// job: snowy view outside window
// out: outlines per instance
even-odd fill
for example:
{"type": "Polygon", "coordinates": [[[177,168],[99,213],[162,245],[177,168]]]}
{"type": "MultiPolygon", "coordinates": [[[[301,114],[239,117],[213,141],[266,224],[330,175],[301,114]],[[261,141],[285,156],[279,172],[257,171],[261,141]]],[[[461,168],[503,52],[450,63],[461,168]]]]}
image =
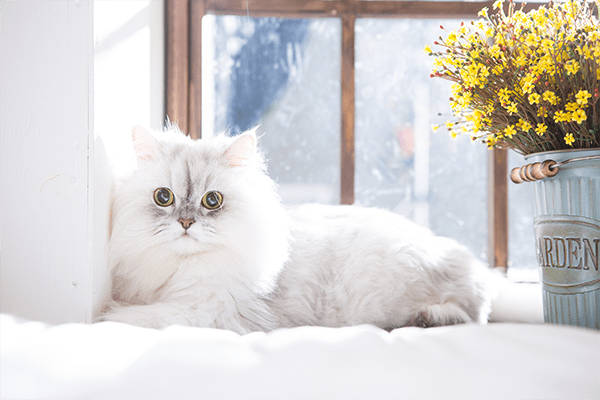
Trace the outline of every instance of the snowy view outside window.
{"type": "MultiPolygon", "coordinates": [[[[537,261],[535,251],[536,246],[533,228],[534,202],[534,185],[532,182],[520,184],[515,184],[509,180],[508,186],[509,202],[509,266],[516,267],[508,272],[513,274],[514,279],[523,280],[539,280],[539,276],[537,272],[537,261]]],[[[509,152],[509,171],[515,167],[520,167],[527,164],[524,157],[514,152],[509,152]]]]}
{"type": "Polygon", "coordinates": [[[203,18],[203,60],[213,60],[213,65],[203,68],[203,133],[227,130],[236,135],[259,124],[259,143],[268,160],[268,172],[279,184],[280,194],[286,204],[308,202],[339,203],[340,171],[340,115],[341,93],[340,72],[341,24],[339,19],[321,19],[315,20],[295,19],[259,18],[208,15],[203,18]]]}
{"type": "Polygon", "coordinates": [[[440,24],[458,24],[454,21],[410,19],[395,20],[381,19],[358,19],[356,25],[356,203],[388,208],[409,217],[419,224],[428,226],[438,234],[455,238],[467,245],[484,260],[487,246],[487,149],[471,142],[467,136],[452,140],[444,128],[432,133],[431,124],[441,124],[450,117],[448,100],[451,85],[446,81],[429,78],[433,59],[423,52],[425,45],[434,41],[440,24]]]}
{"type": "MultiPolygon", "coordinates": [[[[483,261],[487,262],[488,219],[487,206],[487,172],[488,152],[483,144],[471,142],[468,136],[452,139],[444,128],[432,132],[431,124],[442,125],[451,115],[448,99],[450,95],[450,82],[429,78],[433,59],[423,52],[424,45],[433,43],[439,35],[439,25],[459,26],[460,20],[410,19],[356,19],[355,69],[356,143],[355,204],[386,208],[403,215],[441,235],[452,237],[471,248],[483,261]]],[[[226,130],[235,135],[259,124],[260,145],[267,158],[269,174],[277,181],[282,199],[290,205],[308,202],[340,203],[340,185],[341,23],[339,19],[285,19],[206,15],[203,20],[203,135],[226,130]]],[[[520,252],[522,240],[533,240],[531,217],[524,210],[515,222],[511,219],[511,237],[521,242],[510,241],[513,265],[535,267],[534,246],[520,252]]],[[[532,204],[532,198],[521,189],[514,191],[511,187],[511,196],[532,204]]]]}

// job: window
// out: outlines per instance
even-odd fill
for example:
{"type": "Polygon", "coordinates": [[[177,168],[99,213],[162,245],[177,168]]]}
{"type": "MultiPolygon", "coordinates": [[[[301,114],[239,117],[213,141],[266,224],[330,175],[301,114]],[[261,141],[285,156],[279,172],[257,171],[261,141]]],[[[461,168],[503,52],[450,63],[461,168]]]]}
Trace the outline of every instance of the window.
{"type": "MultiPolygon", "coordinates": [[[[495,267],[508,268],[508,153],[499,150],[487,151],[483,145],[472,145],[469,140],[453,140],[445,133],[432,133],[430,126],[446,120],[437,113],[451,113],[447,102],[451,89],[446,82],[429,78],[432,60],[422,52],[424,45],[432,43],[440,33],[439,25],[457,26],[461,19],[473,19],[487,2],[315,0],[167,0],[167,115],[193,137],[227,128],[234,134],[260,122],[261,143],[269,162],[269,173],[278,183],[285,203],[313,201],[378,206],[394,210],[430,228],[438,234],[459,239],[495,267]]],[[[511,232],[516,240],[522,240],[521,231],[533,231],[525,211],[511,219],[511,232]]],[[[512,258],[515,264],[536,266],[534,254],[520,253],[513,242],[509,245],[519,259],[512,258]]],[[[511,197],[523,198],[523,190],[511,188],[511,197]]]]}

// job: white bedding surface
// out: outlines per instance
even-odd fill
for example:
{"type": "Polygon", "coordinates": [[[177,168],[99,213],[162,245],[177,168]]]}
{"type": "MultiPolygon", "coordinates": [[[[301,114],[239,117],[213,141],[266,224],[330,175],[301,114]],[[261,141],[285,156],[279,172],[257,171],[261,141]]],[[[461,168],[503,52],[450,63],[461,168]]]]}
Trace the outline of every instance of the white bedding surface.
{"type": "Polygon", "coordinates": [[[26,322],[7,315],[0,315],[0,391],[2,398],[134,398],[279,399],[338,398],[342,399],[429,398],[600,398],[600,335],[597,331],[549,325],[511,324],[466,325],[424,329],[418,328],[401,328],[390,333],[368,325],[344,328],[303,327],[241,336],[231,332],[212,329],[175,326],[159,331],[116,323],[47,325],[37,322],[26,322]]]}

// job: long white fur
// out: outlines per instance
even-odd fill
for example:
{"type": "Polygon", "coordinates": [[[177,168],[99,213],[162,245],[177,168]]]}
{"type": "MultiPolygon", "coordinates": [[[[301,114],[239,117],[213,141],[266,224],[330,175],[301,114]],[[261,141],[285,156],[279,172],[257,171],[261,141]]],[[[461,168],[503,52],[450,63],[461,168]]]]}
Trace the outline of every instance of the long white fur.
{"type": "Polygon", "coordinates": [[[430,326],[470,322],[486,323],[490,309],[489,272],[465,247],[450,239],[435,236],[430,231],[388,211],[350,206],[305,205],[293,210],[285,210],[277,194],[274,182],[267,176],[263,158],[257,148],[255,132],[251,131],[232,139],[224,135],[195,141],[185,136],[174,127],[152,134],[137,126],[133,132],[133,143],[138,159],[138,169],[116,187],[113,202],[109,263],[113,279],[112,297],[106,302],[101,320],[111,320],[158,328],[180,324],[228,329],[241,333],[302,325],[342,326],[369,323],[388,329],[408,325],[430,326]],[[201,196],[209,190],[216,190],[223,194],[224,202],[222,209],[208,211],[201,206],[201,196]],[[153,192],[160,187],[169,187],[175,193],[175,204],[162,208],[154,203],[153,192]],[[186,232],[177,220],[184,217],[196,220],[186,232]]]}
{"type": "Polygon", "coordinates": [[[489,271],[465,248],[453,240],[433,235],[429,230],[419,226],[398,215],[381,209],[341,206],[305,205],[291,212],[293,241],[290,266],[281,274],[273,304],[284,325],[291,326],[307,324],[314,325],[341,326],[369,323],[385,328],[412,325],[430,326],[466,322],[486,322],[489,311],[489,271]]]}

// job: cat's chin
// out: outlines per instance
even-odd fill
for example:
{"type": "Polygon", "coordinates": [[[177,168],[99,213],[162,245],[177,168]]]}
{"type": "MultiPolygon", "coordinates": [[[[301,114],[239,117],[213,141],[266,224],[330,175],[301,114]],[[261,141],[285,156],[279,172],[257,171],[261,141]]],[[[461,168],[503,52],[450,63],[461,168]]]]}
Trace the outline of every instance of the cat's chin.
{"type": "Polygon", "coordinates": [[[172,246],[174,251],[178,254],[183,256],[187,256],[196,254],[201,252],[205,250],[200,242],[193,238],[187,235],[183,235],[172,242],[172,246]]]}

